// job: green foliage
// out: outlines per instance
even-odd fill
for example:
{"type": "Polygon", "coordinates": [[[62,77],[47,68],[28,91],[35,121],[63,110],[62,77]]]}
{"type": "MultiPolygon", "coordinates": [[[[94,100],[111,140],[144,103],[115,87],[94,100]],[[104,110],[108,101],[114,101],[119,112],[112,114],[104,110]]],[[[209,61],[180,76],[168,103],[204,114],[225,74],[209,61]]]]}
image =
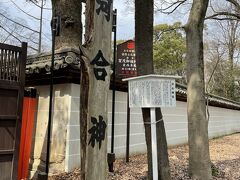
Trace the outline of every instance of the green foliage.
{"type": "Polygon", "coordinates": [[[218,168],[213,164],[211,164],[212,176],[217,177],[220,173],[218,168]]]}
{"type": "MultiPolygon", "coordinates": [[[[232,100],[239,101],[240,99],[240,95],[239,97],[240,91],[240,78],[239,80],[240,74],[240,66],[236,64],[235,65],[233,71],[229,66],[229,62],[226,60],[222,59],[218,62],[216,70],[215,68],[217,62],[216,58],[206,62],[206,70],[207,76],[214,71],[214,73],[210,82],[208,86],[208,91],[209,93],[224,97],[232,100]],[[234,78],[233,79],[233,80],[230,79],[234,78]]],[[[207,77],[207,81],[209,81],[209,77],[207,77]]]]}
{"type": "Polygon", "coordinates": [[[185,67],[186,61],[185,63],[186,45],[184,33],[184,32],[181,27],[181,22],[180,24],[179,22],[172,25],[164,24],[156,25],[154,28],[154,44],[153,48],[154,52],[154,58],[155,73],[162,74],[167,74],[184,76],[185,74],[185,67]]]}

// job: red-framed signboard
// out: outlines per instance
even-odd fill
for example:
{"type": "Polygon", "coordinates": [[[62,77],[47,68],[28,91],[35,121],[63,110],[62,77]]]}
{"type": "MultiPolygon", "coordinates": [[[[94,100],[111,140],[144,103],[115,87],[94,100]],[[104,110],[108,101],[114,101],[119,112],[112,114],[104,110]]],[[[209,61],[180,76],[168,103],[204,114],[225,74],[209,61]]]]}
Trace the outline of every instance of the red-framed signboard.
{"type": "Polygon", "coordinates": [[[129,40],[125,42],[118,45],[117,46],[117,52],[116,71],[116,77],[119,79],[127,78],[129,77],[133,77],[137,76],[136,62],[135,53],[135,43],[133,40],[129,40]]]}

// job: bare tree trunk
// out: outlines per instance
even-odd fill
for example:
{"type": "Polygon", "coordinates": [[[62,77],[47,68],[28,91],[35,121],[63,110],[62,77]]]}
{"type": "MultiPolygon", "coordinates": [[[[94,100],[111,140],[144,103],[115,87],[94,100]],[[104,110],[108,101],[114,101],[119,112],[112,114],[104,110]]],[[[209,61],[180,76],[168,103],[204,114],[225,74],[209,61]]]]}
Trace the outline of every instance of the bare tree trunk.
{"type": "Polygon", "coordinates": [[[81,45],[82,39],[82,23],[81,19],[82,7],[81,0],[52,0],[52,13],[58,16],[61,16],[61,30],[60,36],[56,37],[56,49],[59,49],[65,47],[79,49],[79,45],[81,45]]]}
{"type": "Polygon", "coordinates": [[[112,1],[86,0],[86,26],[85,43],[81,49],[81,86],[80,99],[81,103],[80,116],[81,130],[80,128],[81,144],[81,180],[107,180],[107,126],[108,122],[107,115],[107,109],[108,103],[107,99],[108,95],[110,80],[110,69],[111,47],[112,19],[112,1]]]}
{"type": "Polygon", "coordinates": [[[187,73],[188,87],[187,91],[188,99],[187,97],[188,115],[188,128],[189,150],[189,170],[190,176],[195,179],[203,180],[207,180],[212,179],[210,164],[209,148],[208,131],[208,121],[206,117],[205,91],[204,76],[203,46],[203,34],[204,20],[206,12],[208,5],[208,0],[194,0],[187,24],[185,28],[187,37],[187,73]]]}
{"type": "MultiPolygon", "coordinates": [[[[171,178],[170,173],[170,169],[168,155],[168,148],[167,143],[165,130],[164,121],[162,120],[157,123],[157,128],[156,126],[157,132],[157,139],[158,157],[158,166],[159,180],[170,180],[171,178]]],[[[163,114],[162,116],[161,108],[157,108],[156,111],[156,119],[157,121],[163,119],[163,114]]]]}
{"type": "MultiPolygon", "coordinates": [[[[135,0],[135,33],[136,49],[137,69],[138,75],[143,75],[150,74],[154,73],[153,66],[153,0],[135,0]]],[[[168,156],[166,136],[163,121],[160,121],[160,123],[157,123],[157,136],[158,158],[158,169],[159,179],[166,180],[170,179],[170,172],[168,156]]],[[[151,136],[150,115],[150,108],[142,108],[143,119],[145,128],[145,135],[147,147],[148,165],[148,179],[151,180],[152,178],[152,159],[151,136]]],[[[161,109],[157,108],[156,114],[157,120],[162,118],[161,109]]]]}
{"type": "Polygon", "coordinates": [[[82,12],[81,0],[52,0],[53,10],[53,14],[56,16],[61,16],[61,31],[60,36],[56,38],[56,49],[67,47],[80,49],[81,68],[80,97],[80,119],[81,159],[81,180],[105,180],[107,177],[107,126],[108,122],[107,117],[107,100],[110,81],[110,69],[111,47],[112,21],[112,0],[102,1],[104,0],[86,0],[86,19],[85,28],[86,26],[85,43],[81,47],[82,37],[81,12],[82,12]]]}

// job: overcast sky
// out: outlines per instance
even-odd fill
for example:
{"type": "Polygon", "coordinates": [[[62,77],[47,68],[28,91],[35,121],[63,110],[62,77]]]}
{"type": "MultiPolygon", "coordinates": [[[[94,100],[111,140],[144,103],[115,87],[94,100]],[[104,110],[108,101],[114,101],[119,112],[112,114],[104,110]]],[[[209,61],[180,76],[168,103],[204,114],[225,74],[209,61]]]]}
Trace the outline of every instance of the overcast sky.
{"type": "MultiPolygon", "coordinates": [[[[129,5],[125,3],[125,0],[114,0],[114,9],[117,8],[118,10],[117,36],[117,39],[123,39],[125,40],[134,38],[134,12],[133,10],[129,5]]],[[[8,12],[10,12],[11,16],[14,17],[20,17],[26,20],[29,26],[34,29],[38,29],[39,25],[39,22],[28,17],[17,8],[16,5],[18,6],[23,9],[27,12],[37,17],[41,16],[40,15],[40,9],[35,7],[30,3],[26,3],[26,0],[0,0],[1,4],[8,8],[8,12]],[[14,3],[16,4],[15,6],[14,3]]],[[[168,23],[171,24],[177,21],[184,21],[184,14],[182,19],[178,16],[168,16],[160,14],[155,14],[155,20],[154,24],[164,23],[168,23]]],[[[50,37],[50,27],[51,11],[47,10],[44,10],[44,22],[43,20],[44,28],[44,36],[45,40],[47,40],[46,36],[50,37]]],[[[50,2],[50,0],[47,0],[46,8],[47,7],[51,7],[50,2]]]]}

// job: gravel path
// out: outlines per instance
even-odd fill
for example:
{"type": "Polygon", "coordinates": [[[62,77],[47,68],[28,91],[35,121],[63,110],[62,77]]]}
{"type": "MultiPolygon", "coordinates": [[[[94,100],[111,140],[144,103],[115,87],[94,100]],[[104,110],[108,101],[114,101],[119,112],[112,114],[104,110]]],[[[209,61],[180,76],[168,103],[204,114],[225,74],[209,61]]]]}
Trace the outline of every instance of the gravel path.
{"type": "MultiPolygon", "coordinates": [[[[214,174],[214,180],[240,180],[240,133],[235,134],[211,140],[210,141],[210,152],[211,160],[213,164],[214,174]]],[[[147,180],[147,160],[146,155],[138,155],[130,158],[130,162],[126,164],[124,159],[118,159],[115,164],[115,173],[109,173],[108,180],[147,180]]],[[[179,146],[169,149],[169,157],[171,169],[171,173],[172,179],[177,180],[185,180],[190,179],[188,176],[188,146],[179,146]]],[[[63,179],[79,180],[79,170],[76,170],[72,173],[64,174],[56,176],[51,178],[53,180],[65,180],[63,179]]]]}

